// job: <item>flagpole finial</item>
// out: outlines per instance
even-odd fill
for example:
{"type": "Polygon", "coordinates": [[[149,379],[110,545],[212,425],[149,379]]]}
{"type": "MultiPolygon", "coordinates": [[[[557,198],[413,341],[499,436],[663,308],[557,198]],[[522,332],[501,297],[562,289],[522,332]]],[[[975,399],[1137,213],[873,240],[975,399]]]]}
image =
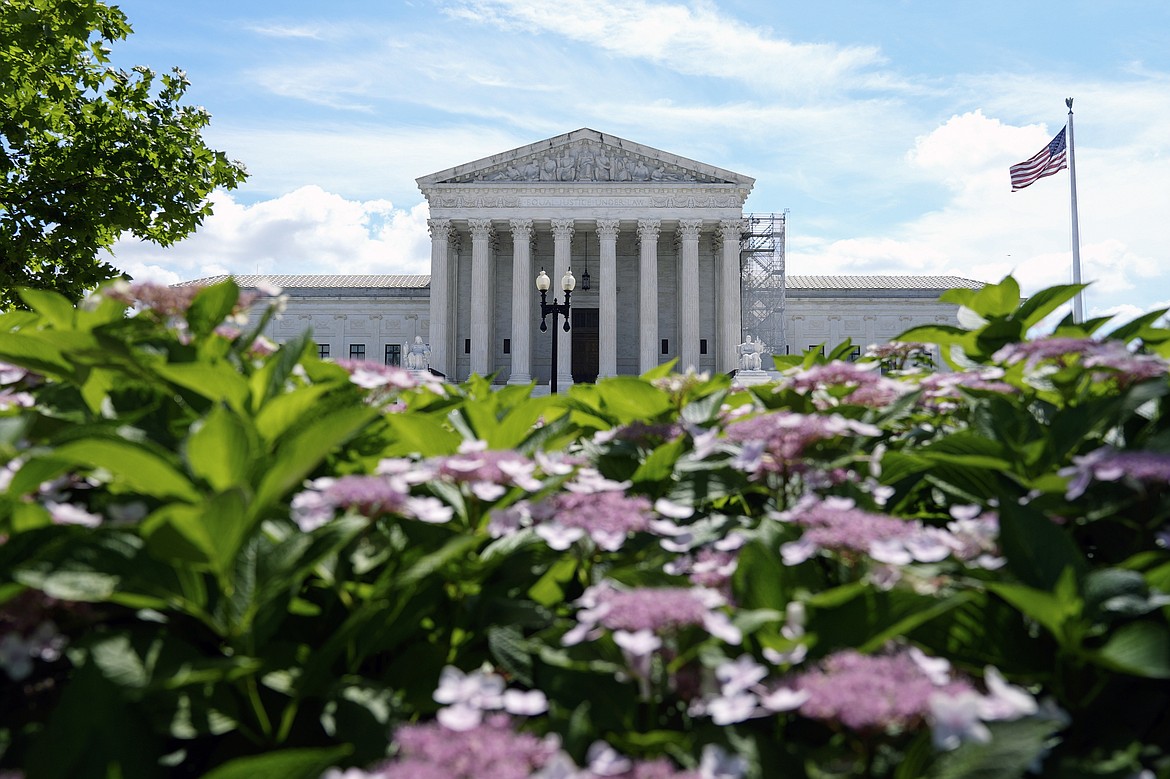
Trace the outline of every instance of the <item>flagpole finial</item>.
{"type": "Polygon", "coordinates": [[[1071,111],[1073,103],[1073,97],[1070,97],[1066,98],[1066,105],[1069,109],[1071,111]]]}

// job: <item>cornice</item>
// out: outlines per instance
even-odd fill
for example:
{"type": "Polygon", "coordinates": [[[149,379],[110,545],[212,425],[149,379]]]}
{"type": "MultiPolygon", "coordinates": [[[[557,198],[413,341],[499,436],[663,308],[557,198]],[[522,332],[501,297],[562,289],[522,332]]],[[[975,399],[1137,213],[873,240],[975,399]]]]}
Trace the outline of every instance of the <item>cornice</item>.
{"type": "Polygon", "coordinates": [[[439,184],[426,188],[423,193],[432,208],[447,209],[487,208],[494,209],[571,208],[700,208],[742,208],[751,189],[727,184],[658,183],[648,186],[631,186],[623,184],[580,184],[573,186],[496,183],[492,184],[439,184]]]}

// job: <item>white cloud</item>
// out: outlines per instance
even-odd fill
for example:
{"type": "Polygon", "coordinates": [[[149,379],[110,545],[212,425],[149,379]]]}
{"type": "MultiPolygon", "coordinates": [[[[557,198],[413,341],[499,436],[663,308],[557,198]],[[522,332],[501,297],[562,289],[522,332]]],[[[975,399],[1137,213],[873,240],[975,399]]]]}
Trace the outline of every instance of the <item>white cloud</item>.
{"type": "Polygon", "coordinates": [[[282,195],[311,183],[351,198],[373,199],[384,198],[403,204],[422,200],[414,179],[469,161],[497,153],[535,140],[515,135],[502,128],[485,128],[469,123],[445,128],[357,125],[312,126],[292,125],[282,127],[221,125],[208,132],[209,141],[232,156],[246,161],[250,177],[245,187],[251,198],[282,195]]]}
{"type": "Polygon", "coordinates": [[[249,274],[351,273],[429,273],[429,239],[426,226],[427,210],[424,203],[404,211],[385,200],[351,201],[315,186],[305,186],[281,197],[248,206],[236,202],[229,194],[220,192],[213,196],[215,212],[193,236],[167,249],[127,238],[115,244],[113,264],[135,277],[169,283],[226,273],[249,274]]]}
{"type": "Polygon", "coordinates": [[[834,89],[882,84],[885,89],[897,84],[890,75],[871,72],[885,61],[877,47],[795,42],[776,37],[768,30],[742,22],[720,13],[712,2],[697,2],[689,4],[650,2],[642,0],[564,0],[555,4],[542,0],[469,0],[454,5],[449,13],[459,18],[493,24],[510,31],[540,29],[626,57],[647,60],[684,74],[735,79],[764,89],[811,95],[834,89]]]}
{"type": "MultiPolygon", "coordinates": [[[[992,282],[1011,272],[1027,294],[1049,285],[1071,283],[1070,191],[1067,173],[1058,174],[1019,192],[1011,193],[1007,168],[1038,151],[1059,128],[1039,126],[1015,127],[975,111],[958,115],[917,139],[905,158],[918,173],[922,185],[939,184],[947,193],[936,209],[889,226],[887,230],[832,241],[796,240],[790,251],[789,272],[884,273],[926,273],[951,274],[992,282]]],[[[1161,224],[1167,209],[1163,182],[1170,176],[1170,156],[1152,159],[1137,148],[1115,148],[1106,153],[1086,146],[1077,157],[1082,279],[1093,284],[1086,293],[1086,306],[1101,310],[1124,305],[1147,311],[1156,305],[1155,298],[1166,289],[1165,274],[1157,258],[1166,252],[1161,224]]]]}

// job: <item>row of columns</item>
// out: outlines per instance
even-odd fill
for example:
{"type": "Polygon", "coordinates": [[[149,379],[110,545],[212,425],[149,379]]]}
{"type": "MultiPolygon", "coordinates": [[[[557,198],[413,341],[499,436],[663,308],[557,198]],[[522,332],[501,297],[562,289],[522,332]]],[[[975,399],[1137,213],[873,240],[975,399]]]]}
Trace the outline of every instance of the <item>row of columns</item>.
{"type": "MultiPolygon", "coordinates": [[[[429,219],[428,224],[432,239],[430,317],[431,365],[452,379],[456,360],[454,314],[458,301],[453,253],[458,251],[458,235],[450,219],[429,219]]],[[[737,347],[740,341],[740,237],[745,224],[740,220],[722,220],[716,230],[716,369],[723,373],[738,366],[737,347]]],[[[531,336],[534,288],[531,257],[534,230],[532,219],[508,220],[513,240],[511,315],[511,384],[531,383],[531,336]]],[[[471,329],[471,373],[490,373],[494,296],[493,249],[494,229],[490,219],[471,219],[466,221],[472,242],[470,319],[471,329]]],[[[678,286],[679,366],[699,366],[699,282],[698,245],[703,220],[679,220],[676,235],[679,246],[678,286]]],[[[643,373],[659,364],[658,335],[658,241],[661,230],[661,220],[640,219],[636,227],[639,243],[639,370],[643,373]]],[[[618,219],[600,219],[595,221],[599,245],[599,378],[617,375],[616,244],[620,229],[618,219]]],[[[569,267],[574,219],[552,219],[551,224],[554,246],[552,295],[561,296],[560,280],[569,267]]],[[[561,387],[571,384],[571,334],[557,328],[559,360],[557,382],[561,387]]]]}

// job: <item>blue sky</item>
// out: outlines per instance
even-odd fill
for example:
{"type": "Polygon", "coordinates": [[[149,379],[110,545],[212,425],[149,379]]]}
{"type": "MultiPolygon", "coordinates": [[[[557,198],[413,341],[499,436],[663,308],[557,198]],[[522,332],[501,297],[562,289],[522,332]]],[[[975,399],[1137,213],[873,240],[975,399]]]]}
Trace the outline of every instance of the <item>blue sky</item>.
{"type": "Polygon", "coordinates": [[[948,273],[992,282],[1012,271],[1028,291],[1070,280],[1069,178],[1066,171],[1011,194],[1007,168],[1039,151],[1067,121],[1064,98],[1073,95],[1083,277],[1094,282],[1085,300],[1088,313],[1134,313],[1170,303],[1170,4],[1155,0],[1032,2],[905,0],[778,2],[774,0],[496,0],[252,2],[130,0],[120,3],[136,32],[113,50],[118,65],[181,66],[191,78],[190,100],[213,113],[208,142],[247,164],[252,177],[240,190],[216,195],[216,213],[195,236],[169,249],[120,241],[113,262],[137,277],[173,281],[220,273],[426,273],[429,259],[425,208],[414,178],[585,126],[755,177],[747,211],[789,211],[788,273],[948,273]]]}

